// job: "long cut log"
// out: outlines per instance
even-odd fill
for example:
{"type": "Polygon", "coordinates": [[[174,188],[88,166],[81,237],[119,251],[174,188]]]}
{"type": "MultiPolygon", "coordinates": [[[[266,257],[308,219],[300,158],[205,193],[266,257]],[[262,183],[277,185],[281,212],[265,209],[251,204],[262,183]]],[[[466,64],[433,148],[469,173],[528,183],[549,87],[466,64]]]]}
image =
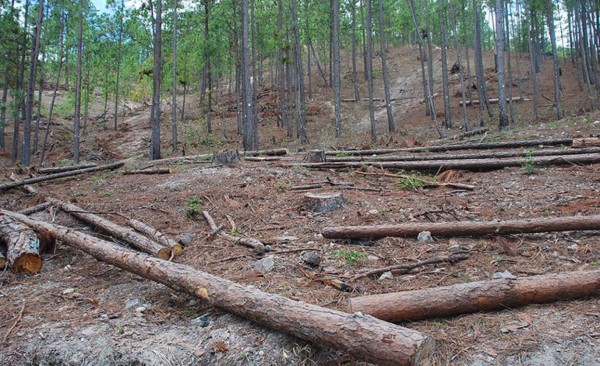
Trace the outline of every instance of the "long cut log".
{"type": "Polygon", "coordinates": [[[595,164],[600,163],[600,154],[583,154],[581,155],[565,155],[534,157],[528,157],[509,159],[476,159],[454,160],[442,160],[411,162],[394,161],[388,162],[374,162],[370,161],[356,162],[297,163],[292,166],[300,166],[309,168],[324,169],[337,169],[358,168],[367,165],[372,165],[386,169],[399,169],[409,171],[420,171],[437,172],[447,170],[457,170],[482,171],[500,169],[508,167],[520,167],[526,164],[533,164],[537,167],[582,164],[595,164]]]}
{"type": "Polygon", "coordinates": [[[89,224],[94,226],[108,233],[118,239],[128,243],[138,249],[163,259],[169,259],[172,253],[171,249],[166,247],[139,234],[134,231],[118,225],[113,222],[91,213],[75,205],[57,200],[53,198],[47,198],[47,200],[62,210],[89,224]]]}
{"type": "Polygon", "coordinates": [[[287,155],[288,153],[288,149],[282,148],[278,148],[276,149],[261,150],[253,151],[247,151],[240,153],[240,155],[245,156],[259,156],[263,155],[268,156],[278,156],[287,155]]]}
{"type": "Polygon", "coordinates": [[[425,365],[430,363],[435,347],[435,340],[422,333],[379,320],[371,316],[359,314],[350,314],[294,300],[275,294],[269,294],[250,286],[245,286],[198,270],[182,264],[165,261],[135,252],[106,241],[62,227],[31,219],[26,216],[0,210],[0,212],[16,218],[37,230],[44,229],[49,231],[65,244],[81,250],[96,258],[145,278],[165,285],[177,291],[185,292],[210,301],[214,306],[262,325],[320,345],[324,345],[343,350],[361,359],[381,365],[425,365]]]}
{"type": "Polygon", "coordinates": [[[144,169],[138,170],[124,171],[123,174],[126,175],[146,175],[167,174],[171,174],[172,172],[170,168],[155,168],[153,169],[144,169]]]}
{"type": "MultiPolygon", "coordinates": [[[[468,106],[480,104],[480,100],[473,100],[472,102],[470,101],[466,101],[464,105],[468,106]]],[[[526,99],[521,97],[512,97],[512,101],[515,102],[526,101],[530,101],[530,99],[526,99]]],[[[498,104],[499,100],[498,98],[488,98],[488,102],[491,104],[498,104]]],[[[506,97],[506,101],[507,103],[511,101],[511,98],[506,97]]],[[[464,102],[460,101],[459,100],[459,105],[462,106],[464,102]]]]}
{"type": "Polygon", "coordinates": [[[582,230],[600,230],[600,214],[590,216],[578,216],[551,218],[479,222],[466,221],[437,223],[415,223],[392,225],[323,227],[322,231],[323,237],[329,239],[357,239],[366,238],[377,239],[387,237],[416,237],[421,231],[430,231],[432,236],[448,237],[465,236],[482,236],[492,234],[506,235],[511,234],[582,230]]]}
{"type": "Polygon", "coordinates": [[[154,239],[159,243],[171,249],[173,255],[177,256],[183,253],[183,246],[170,238],[165,234],[151,226],[141,221],[134,219],[129,219],[128,224],[137,231],[146,235],[154,239]]]}
{"type": "Polygon", "coordinates": [[[401,155],[373,156],[369,157],[365,156],[327,157],[327,162],[346,162],[371,161],[375,162],[392,161],[417,161],[440,160],[480,159],[492,159],[507,158],[531,156],[531,157],[540,156],[571,155],[589,154],[600,153],[600,148],[592,148],[549,149],[524,151],[505,151],[461,154],[443,154],[421,155],[401,155]]]}
{"type": "Polygon", "coordinates": [[[40,240],[34,231],[26,225],[6,215],[0,215],[0,241],[6,242],[7,250],[7,257],[10,267],[17,273],[25,272],[31,274],[37,274],[42,267],[42,260],[40,256],[40,240]]]}
{"type": "Polygon", "coordinates": [[[45,168],[39,167],[40,168],[35,168],[35,171],[40,174],[54,174],[63,172],[79,170],[94,167],[98,166],[96,165],[98,164],[91,163],[89,164],[85,164],[72,166],[52,167],[45,168]]]}
{"type": "Polygon", "coordinates": [[[514,148],[548,146],[569,146],[573,143],[574,139],[557,139],[553,140],[535,140],[513,141],[486,143],[473,143],[446,145],[438,145],[418,147],[390,149],[362,150],[350,150],[326,151],[325,155],[337,155],[341,154],[352,155],[373,155],[386,154],[398,152],[437,152],[463,150],[476,150],[489,149],[514,148]]]}
{"type": "Polygon", "coordinates": [[[41,182],[46,181],[88,173],[93,172],[110,169],[115,169],[120,167],[124,165],[124,161],[110,164],[93,167],[71,171],[64,172],[31,178],[25,179],[21,181],[17,181],[10,183],[0,184],[0,191],[2,191],[21,186],[41,182]]]}
{"type": "Polygon", "coordinates": [[[409,320],[413,321],[438,317],[443,317],[476,312],[498,310],[531,304],[545,303],[567,299],[581,298],[600,295],[600,269],[591,271],[581,271],[525,277],[514,280],[502,279],[466,283],[448,286],[394,293],[357,297],[349,300],[348,307],[350,312],[361,312],[386,321],[397,322],[409,320]]]}

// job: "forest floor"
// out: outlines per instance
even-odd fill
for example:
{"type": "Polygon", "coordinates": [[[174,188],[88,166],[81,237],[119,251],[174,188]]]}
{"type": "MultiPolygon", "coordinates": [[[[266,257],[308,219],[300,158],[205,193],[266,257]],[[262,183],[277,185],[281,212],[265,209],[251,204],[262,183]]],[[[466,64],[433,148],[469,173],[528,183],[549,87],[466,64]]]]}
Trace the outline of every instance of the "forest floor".
{"type": "MultiPolygon", "coordinates": [[[[600,230],[594,231],[455,238],[436,238],[426,244],[414,238],[384,238],[365,246],[324,239],[320,234],[322,227],[420,222],[484,221],[600,214],[600,166],[517,167],[491,171],[456,172],[452,181],[476,185],[473,191],[444,188],[405,187],[397,178],[361,175],[362,168],[343,170],[314,170],[294,165],[309,148],[412,147],[439,143],[431,121],[423,112],[419,65],[414,49],[394,49],[388,56],[398,133],[385,133],[386,113],[378,112],[379,142],[370,145],[367,102],[343,103],[344,136],[337,140],[333,137],[334,118],[330,90],[319,87],[308,106],[309,146],[287,139],[284,130],[277,127],[269,88],[265,87],[260,128],[262,148],[287,147],[291,154],[279,161],[244,161],[232,166],[212,166],[209,162],[171,163],[171,175],[124,175],[123,169],[37,184],[40,195],[32,196],[16,188],[0,195],[0,207],[15,211],[38,204],[42,194],[69,201],[124,225],[124,216],[142,220],[176,239],[188,236],[194,239],[174,261],[268,292],[346,312],[349,297],[418,289],[491,279],[494,273],[508,271],[517,277],[600,268],[600,230]],[[344,281],[361,271],[448,254],[456,244],[472,253],[467,260],[430,266],[389,278],[367,277],[348,283],[361,291],[346,293],[303,275],[302,252],[313,252],[322,259],[316,273],[344,281]],[[315,214],[305,206],[304,192],[288,188],[329,179],[373,190],[345,190],[329,185],[311,192],[341,192],[348,202],[342,210],[315,214]],[[193,214],[193,200],[229,232],[256,237],[274,249],[261,258],[242,246],[219,239],[206,239],[211,230],[201,215],[193,214]],[[261,271],[256,263],[266,256],[274,260],[273,268],[261,271]]],[[[53,254],[45,255],[41,272],[33,276],[0,272],[0,365],[366,365],[346,354],[273,331],[215,309],[191,296],[177,292],[104,263],[70,247],[59,245],[53,254]]],[[[600,365],[600,301],[599,297],[414,322],[400,323],[440,340],[434,365],[600,365]]],[[[491,132],[462,141],[498,141],[600,136],[600,113],[585,111],[586,100],[577,87],[577,79],[569,64],[563,65],[563,106],[567,116],[559,121],[553,120],[551,66],[549,59],[542,66],[540,119],[532,120],[532,101],[515,104],[518,115],[510,131],[496,132],[496,118],[485,117],[491,132]]],[[[92,122],[82,140],[82,156],[85,161],[100,162],[130,158],[125,169],[145,168],[150,135],[149,110],[142,103],[134,104],[115,132],[93,119],[102,112],[100,102],[92,104],[92,122]]],[[[225,118],[214,117],[215,134],[207,138],[196,112],[192,111],[180,125],[180,140],[188,155],[241,146],[235,133],[235,114],[222,108],[225,118]]],[[[63,164],[70,157],[69,120],[61,120],[55,128],[47,166],[63,164]]],[[[32,215],[36,219],[51,221],[85,231],[90,229],[67,215],[53,210],[32,215]]],[[[455,126],[461,125],[460,84],[454,75],[450,92],[455,126]]],[[[4,182],[12,172],[23,178],[32,172],[10,164],[10,158],[2,158],[4,182]]],[[[169,107],[164,107],[163,153],[169,151],[169,107]]],[[[344,76],[344,98],[352,97],[351,76],[344,76]]],[[[493,69],[485,70],[491,94],[495,96],[493,69]]],[[[524,96],[531,98],[527,72],[521,78],[524,96]]],[[[477,108],[469,107],[471,126],[477,119],[477,108]]],[[[444,109],[440,95],[436,99],[438,111],[444,109]]],[[[460,127],[443,133],[450,135],[462,132],[460,127]]],[[[361,96],[366,97],[366,85],[361,82],[361,96]]],[[[520,67],[529,69],[524,56],[520,67]]],[[[186,107],[193,111],[195,98],[186,107]]]]}

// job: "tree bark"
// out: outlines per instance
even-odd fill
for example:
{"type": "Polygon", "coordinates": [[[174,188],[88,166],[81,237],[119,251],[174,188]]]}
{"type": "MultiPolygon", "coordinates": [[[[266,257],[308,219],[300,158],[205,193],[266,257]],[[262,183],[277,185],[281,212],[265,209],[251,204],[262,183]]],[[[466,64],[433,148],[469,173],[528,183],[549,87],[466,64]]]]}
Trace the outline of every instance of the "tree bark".
{"type": "Polygon", "coordinates": [[[448,74],[447,57],[447,50],[448,46],[447,37],[447,9],[448,4],[446,0],[438,0],[439,13],[440,19],[441,56],[442,66],[442,79],[443,93],[445,117],[445,126],[448,130],[452,128],[452,117],[450,105],[450,98],[448,74]]]}
{"type": "Polygon", "coordinates": [[[0,270],[4,270],[6,268],[7,262],[5,255],[0,250],[0,270]]]}
{"type": "Polygon", "coordinates": [[[596,147],[600,147],[600,137],[591,137],[589,138],[582,138],[574,139],[572,145],[573,148],[577,148],[596,147]]]}
{"type": "Polygon", "coordinates": [[[42,260],[40,256],[40,240],[34,231],[26,225],[6,215],[0,215],[0,241],[6,242],[7,250],[7,256],[8,262],[13,271],[17,273],[24,272],[30,274],[34,274],[38,273],[42,266],[42,260]]]}
{"type": "Polygon", "coordinates": [[[335,137],[338,138],[341,136],[341,131],[342,127],[340,105],[340,89],[341,85],[340,74],[340,46],[339,42],[340,34],[339,35],[340,23],[339,7],[340,5],[339,0],[332,0],[332,4],[333,12],[332,16],[333,28],[332,33],[333,43],[333,87],[334,99],[335,121],[335,137]]]}
{"type": "Polygon", "coordinates": [[[166,235],[153,227],[141,221],[134,219],[129,219],[128,224],[137,231],[146,235],[152,238],[157,242],[162,245],[171,249],[173,255],[177,256],[182,254],[183,250],[183,246],[171,239],[166,235]]]}
{"type": "Polygon", "coordinates": [[[358,79],[356,57],[356,45],[357,41],[356,30],[356,0],[351,0],[350,4],[351,8],[351,38],[352,68],[352,72],[354,92],[354,97],[355,101],[360,101],[360,95],[358,83],[358,79]]]}
{"type": "Polygon", "coordinates": [[[562,119],[563,115],[560,100],[560,75],[558,53],[557,49],[555,29],[554,24],[553,0],[546,0],[547,17],[548,25],[548,29],[551,42],[553,63],[553,71],[554,75],[553,79],[554,83],[554,102],[556,110],[558,120],[562,119]]]}
{"type": "Polygon", "coordinates": [[[368,88],[369,110],[371,137],[371,142],[375,143],[377,140],[376,121],[375,117],[373,99],[373,82],[372,51],[372,29],[371,25],[372,21],[371,0],[366,0],[366,15],[365,19],[366,27],[366,56],[365,54],[368,88]]]}
{"type": "MultiPolygon", "coordinates": [[[[466,103],[466,106],[470,106],[472,105],[479,104],[482,102],[479,100],[475,99],[475,100],[463,102],[464,101],[459,101],[459,105],[463,106],[463,103],[466,103]]],[[[519,97],[515,97],[513,98],[505,98],[505,101],[508,102],[525,101],[529,101],[530,99],[523,98],[519,97]]],[[[488,103],[491,104],[498,104],[500,100],[499,98],[488,98],[488,103]]]]}
{"type": "Polygon", "coordinates": [[[504,130],[508,128],[509,122],[507,111],[505,85],[505,67],[504,56],[505,44],[504,21],[504,9],[503,0],[495,0],[496,35],[497,68],[499,111],[499,130],[504,130]]]}
{"type": "Polygon", "coordinates": [[[387,115],[388,123],[388,131],[392,133],[396,131],[396,129],[393,116],[393,112],[391,102],[391,96],[389,84],[389,79],[388,75],[386,54],[385,39],[384,17],[383,12],[383,0],[378,0],[378,18],[380,38],[380,47],[382,67],[382,74],[384,86],[385,103],[387,115]]]}
{"type": "Polygon", "coordinates": [[[80,160],[80,129],[81,107],[82,79],[82,70],[83,34],[83,0],[79,0],[79,19],[77,45],[77,71],[76,88],[75,107],[73,123],[73,149],[72,151],[73,161],[78,164],[80,160]]]}
{"type": "Polygon", "coordinates": [[[115,169],[120,167],[124,165],[123,161],[115,163],[99,166],[83,169],[73,171],[69,171],[60,173],[52,174],[45,176],[30,178],[20,181],[10,183],[0,184],[0,192],[6,190],[24,185],[57,179],[67,177],[98,171],[110,169],[115,169]]]}
{"type": "MultiPolygon", "coordinates": [[[[171,127],[172,137],[172,152],[175,153],[177,152],[177,145],[178,141],[177,130],[177,49],[178,31],[177,27],[178,7],[178,1],[174,0],[173,7],[173,55],[172,86],[172,102],[171,111],[172,123],[171,127]]],[[[183,114],[183,110],[184,106],[182,109],[182,116],[183,114]]],[[[184,103],[185,101],[185,94],[184,96],[184,103]]]]}
{"type": "Polygon", "coordinates": [[[162,51],[162,0],[155,0],[156,4],[156,17],[153,44],[153,56],[154,60],[153,77],[153,86],[152,99],[151,114],[150,118],[152,127],[150,149],[150,157],[153,161],[161,158],[160,134],[160,128],[161,124],[160,117],[160,101],[161,85],[162,51]]]}
{"type": "Polygon", "coordinates": [[[435,349],[435,340],[419,332],[377,320],[373,317],[346,313],[292,300],[276,294],[271,294],[212,275],[182,264],[168,262],[126,249],[112,243],[62,227],[30,219],[25,216],[11,213],[9,214],[37,230],[48,230],[65,244],[81,250],[100,260],[145,278],[165,285],[177,291],[185,292],[209,301],[213,306],[271,328],[317,344],[325,345],[345,351],[361,359],[381,365],[424,365],[430,363],[435,349]]]}
{"type": "Polygon", "coordinates": [[[389,322],[411,321],[485,311],[511,309],[515,307],[530,304],[547,303],[567,299],[583,298],[600,295],[600,270],[550,274],[527,277],[514,280],[502,279],[475,282],[418,290],[359,297],[350,299],[348,305],[349,312],[361,312],[389,322]]]}
{"type": "Polygon", "coordinates": [[[138,249],[162,259],[169,259],[172,253],[171,249],[168,248],[141,235],[131,230],[114,223],[97,215],[91,213],[75,205],[64,202],[49,197],[45,199],[65,212],[74,216],[84,222],[96,227],[120,240],[130,244],[138,249]]]}
{"type": "Polygon", "coordinates": [[[422,223],[391,225],[324,227],[322,231],[323,237],[329,239],[353,239],[368,238],[377,239],[387,237],[416,237],[421,231],[430,231],[432,236],[448,237],[498,235],[530,233],[564,231],[587,230],[598,230],[600,226],[600,214],[590,216],[581,216],[550,218],[543,218],[502,221],[475,222],[469,221],[441,223],[422,223]]]}

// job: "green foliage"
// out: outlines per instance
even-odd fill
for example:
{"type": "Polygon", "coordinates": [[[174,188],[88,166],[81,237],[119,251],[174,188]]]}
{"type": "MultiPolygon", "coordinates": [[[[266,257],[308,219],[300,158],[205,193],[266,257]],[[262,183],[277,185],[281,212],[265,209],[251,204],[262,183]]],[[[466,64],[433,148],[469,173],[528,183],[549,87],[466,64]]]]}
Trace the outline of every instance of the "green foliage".
{"type": "Polygon", "coordinates": [[[292,185],[288,182],[277,181],[276,185],[278,189],[283,190],[288,190],[291,186],[292,185]]]}
{"type": "Polygon", "coordinates": [[[523,164],[524,170],[525,168],[526,173],[530,175],[534,173],[535,164],[533,158],[533,150],[531,149],[527,149],[525,155],[525,160],[523,164]]]}
{"type": "Polygon", "coordinates": [[[397,187],[404,190],[411,189],[416,189],[420,187],[423,187],[425,184],[423,177],[419,174],[413,173],[402,178],[401,182],[397,184],[397,187]]]}
{"type": "Polygon", "coordinates": [[[366,253],[352,250],[338,249],[332,253],[332,258],[338,259],[342,259],[348,264],[352,265],[360,263],[366,261],[368,257],[366,253]]]}
{"type": "Polygon", "coordinates": [[[194,196],[189,198],[185,201],[186,215],[189,217],[195,217],[201,213],[201,206],[204,204],[200,197],[196,196],[194,196]]]}

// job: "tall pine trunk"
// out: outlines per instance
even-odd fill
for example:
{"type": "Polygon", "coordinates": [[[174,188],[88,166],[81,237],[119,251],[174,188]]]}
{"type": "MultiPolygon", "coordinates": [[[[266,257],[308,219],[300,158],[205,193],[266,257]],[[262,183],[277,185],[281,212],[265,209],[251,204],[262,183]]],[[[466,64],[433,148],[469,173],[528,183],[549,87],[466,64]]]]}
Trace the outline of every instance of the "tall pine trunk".
{"type": "Polygon", "coordinates": [[[79,21],[78,30],[77,53],[77,73],[76,88],[75,111],[73,125],[73,151],[72,151],[74,163],[79,163],[80,159],[80,131],[81,103],[82,81],[82,55],[83,47],[82,43],[83,39],[83,0],[79,0],[79,21]]]}
{"type": "Polygon", "coordinates": [[[243,101],[243,146],[245,151],[251,150],[255,150],[254,140],[253,119],[252,93],[250,79],[250,62],[249,58],[250,54],[249,45],[249,23],[248,0],[241,0],[241,14],[242,24],[241,29],[242,37],[241,62],[243,101]]]}
{"type": "Polygon", "coordinates": [[[171,112],[172,116],[172,151],[173,153],[177,152],[177,37],[177,29],[178,1],[174,0],[173,11],[173,61],[172,80],[172,107],[171,112]]]}
{"type": "Polygon", "coordinates": [[[452,128],[452,123],[450,103],[450,96],[448,75],[447,54],[447,31],[446,33],[447,25],[447,1],[442,0],[438,1],[440,21],[441,54],[442,66],[442,78],[443,92],[445,116],[445,126],[448,130],[452,128]]]}
{"type": "Polygon", "coordinates": [[[386,109],[387,113],[388,125],[388,132],[394,132],[396,130],[393,116],[393,112],[391,102],[391,98],[389,84],[389,80],[387,68],[386,52],[385,41],[385,33],[383,11],[383,0],[378,0],[378,8],[379,12],[378,16],[380,39],[381,52],[382,72],[384,86],[385,100],[386,109]]]}
{"type": "Polygon", "coordinates": [[[374,143],[377,141],[377,136],[375,115],[374,111],[373,94],[373,78],[372,71],[373,73],[372,62],[372,32],[371,25],[372,19],[371,12],[371,0],[366,0],[366,16],[365,18],[367,38],[366,39],[366,52],[368,92],[369,108],[369,112],[371,131],[371,142],[374,143]]]}
{"type": "Polygon", "coordinates": [[[161,133],[160,129],[161,125],[160,118],[160,104],[161,82],[162,48],[162,0],[156,0],[156,14],[153,47],[154,47],[153,54],[154,61],[153,78],[153,87],[151,111],[151,122],[152,130],[151,135],[150,156],[151,160],[156,160],[161,158],[161,154],[160,137],[161,133]]]}
{"type": "Polygon", "coordinates": [[[352,23],[351,27],[352,31],[351,36],[352,40],[351,48],[352,46],[352,67],[353,83],[355,100],[360,102],[360,95],[358,83],[357,67],[356,56],[356,42],[357,44],[356,35],[356,0],[351,0],[351,11],[352,23]]]}
{"type": "Polygon", "coordinates": [[[554,16],[553,5],[551,0],[546,0],[547,19],[548,23],[548,29],[551,41],[552,53],[553,58],[554,84],[554,102],[556,109],[557,119],[561,119],[563,115],[560,99],[560,77],[559,62],[557,50],[555,29],[554,24],[554,16]]]}
{"type": "Polygon", "coordinates": [[[509,122],[506,103],[505,82],[505,73],[504,50],[505,46],[504,23],[504,9],[503,0],[495,0],[496,35],[497,68],[499,108],[499,129],[504,130],[508,128],[509,122]]]}
{"type": "Polygon", "coordinates": [[[295,61],[296,69],[295,67],[297,81],[296,100],[297,133],[301,143],[305,144],[309,142],[306,126],[306,114],[304,88],[304,74],[303,70],[300,39],[299,30],[299,26],[297,10],[297,0],[292,0],[292,15],[293,23],[294,43],[295,61]]]}
{"type": "Polygon", "coordinates": [[[339,33],[340,22],[339,15],[339,0],[332,0],[333,14],[333,65],[333,86],[334,98],[335,120],[335,137],[338,138],[341,134],[341,123],[340,100],[340,56],[339,33]]]}

